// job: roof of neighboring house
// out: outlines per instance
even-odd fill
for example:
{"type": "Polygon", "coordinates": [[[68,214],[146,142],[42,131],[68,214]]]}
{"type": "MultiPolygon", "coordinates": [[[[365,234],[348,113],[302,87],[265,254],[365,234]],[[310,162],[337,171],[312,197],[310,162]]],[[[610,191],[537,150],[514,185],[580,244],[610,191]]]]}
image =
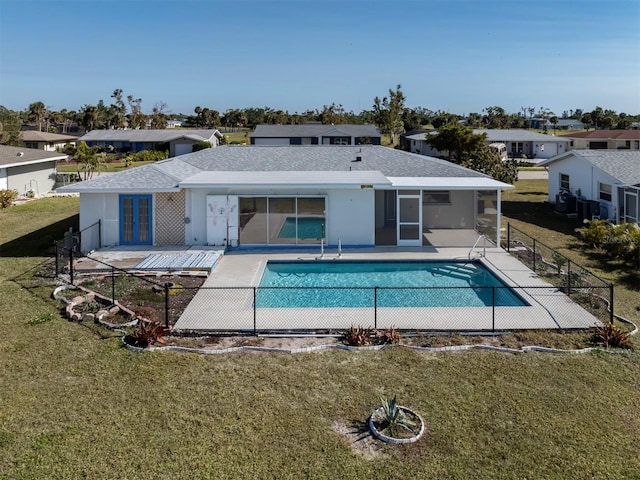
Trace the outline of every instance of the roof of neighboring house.
{"type": "Polygon", "coordinates": [[[93,130],[78,139],[80,141],[87,141],[110,142],[114,141],[125,142],[168,142],[184,138],[197,141],[208,141],[215,136],[221,139],[222,135],[217,129],[176,129],[132,130],[127,129],[123,130],[93,130]]]}
{"type": "MultiPolygon", "coordinates": [[[[221,178],[230,178],[238,174],[244,181],[256,172],[281,172],[278,182],[285,180],[290,183],[324,182],[333,179],[333,183],[340,183],[337,175],[325,172],[338,172],[346,177],[352,172],[377,172],[386,177],[453,178],[467,177],[472,183],[476,179],[479,186],[487,187],[490,183],[495,187],[511,188],[506,184],[498,182],[483,174],[443,160],[380,146],[319,146],[227,146],[203,150],[64,187],[62,191],[84,192],[115,191],[136,191],[145,192],[178,189],[183,181],[187,186],[197,179],[214,178],[215,174],[202,176],[201,172],[237,172],[233,174],[227,173],[221,178]]],[[[260,173],[264,181],[269,180],[266,173],[260,173]]]]}
{"type": "MultiPolygon", "coordinates": [[[[550,135],[542,134],[528,130],[518,129],[474,129],[473,134],[486,134],[488,142],[523,142],[528,141],[544,143],[547,142],[568,142],[569,138],[560,138],[550,135]]],[[[416,140],[426,140],[426,135],[434,135],[438,133],[435,129],[431,131],[418,133],[406,136],[407,139],[416,140]]]]}
{"type": "Polygon", "coordinates": [[[23,141],[28,142],[60,142],[75,141],[78,137],[69,135],[55,134],[56,133],[43,132],[32,130],[27,130],[19,132],[23,141]]]}
{"type": "Polygon", "coordinates": [[[559,119],[557,123],[558,128],[559,127],[576,125],[580,125],[581,126],[585,124],[579,120],[573,119],[559,119]]]}
{"type": "Polygon", "coordinates": [[[527,141],[544,143],[545,142],[567,142],[570,140],[566,138],[559,138],[555,136],[540,133],[528,130],[520,129],[474,129],[473,134],[487,134],[487,140],[491,142],[514,142],[527,141]]]}
{"type": "Polygon", "coordinates": [[[573,150],[538,163],[538,166],[547,166],[571,157],[578,157],[595,166],[622,183],[629,185],[640,185],[640,151],[634,150],[611,150],[602,149],[598,150],[573,150]]]}
{"type": "Polygon", "coordinates": [[[585,132],[574,133],[563,135],[566,138],[573,138],[605,140],[609,139],[622,140],[640,140],[640,130],[606,130],[596,130],[585,132]]]}
{"type": "Polygon", "coordinates": [[[0,145],[0,167],[4,168],[22,165],[53,161],[67,159],[68,155],[55,152],[46,152],[42,150],[29,148],[0,145]]]}
{"type": "Polygon", "coordinates": [[[381,135],[377,128],[373,125],[365,125],[343,124],[334,125],[312,124],[302,124],[300,125],[257,125],[254,132],[250,136],[254,138],[279,138],[302,137],[339,136],[370,137],[380,137],[381,135]]]}

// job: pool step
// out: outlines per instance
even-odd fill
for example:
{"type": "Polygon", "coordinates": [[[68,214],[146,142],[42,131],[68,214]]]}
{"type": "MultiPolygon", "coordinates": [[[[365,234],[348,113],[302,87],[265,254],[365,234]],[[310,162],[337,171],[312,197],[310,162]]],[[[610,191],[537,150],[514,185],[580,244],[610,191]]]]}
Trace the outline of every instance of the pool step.
{"type": "Polygon", "coordinates": [[[433,268],[434,275],[435,274],[466,280],[470,280],[481,272],[477,268],[461,265],[445,265],[441,266],[437,266],[433,268]]]}

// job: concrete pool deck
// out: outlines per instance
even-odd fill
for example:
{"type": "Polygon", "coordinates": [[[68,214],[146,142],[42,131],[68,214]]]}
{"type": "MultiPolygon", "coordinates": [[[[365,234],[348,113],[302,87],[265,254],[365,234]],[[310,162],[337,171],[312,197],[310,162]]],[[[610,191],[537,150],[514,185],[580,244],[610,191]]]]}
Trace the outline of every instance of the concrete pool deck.
{"type": "MultiPolygon", "coordinates": [[[[395,327],[400,329],[417,330],[499,331],[529,329],[585,329],[600,323],[598,319],[574,302],[565,294],[546,282],[503,249],[493,247],[485,250],[481,261],[506,284],[514,289],[530,306],[512,307],[427,307],[393,308],[366,308],[257,308],[254,316],[254,291],[251,287],[258,286],[264,266],[268,260],[315,260],[321,255],[317,248],[306,250],[239,250],[227,252],[219,261],[201,288],[175,324],[175,331],[252,331],[255,327],[259,330],[344,330],[353,325],[374,326],[374,314],[377,328],[395,327]]],[[[336,249],[326,250],[321,261],[338,262],[344,260],[439,260],[468,259],[469,248],[425,247],[378,247],[370,248],[345,249],[339,258],[336,249]]],[[[483,249],[476,249],[473,258],[483,249]]]]}

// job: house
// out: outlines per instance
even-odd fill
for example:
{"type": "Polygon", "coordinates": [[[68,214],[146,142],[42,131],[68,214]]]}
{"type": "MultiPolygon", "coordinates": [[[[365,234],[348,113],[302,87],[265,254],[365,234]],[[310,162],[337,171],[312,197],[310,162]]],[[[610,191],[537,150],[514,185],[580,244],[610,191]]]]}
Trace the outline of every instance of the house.
{"type": "Polygon", "coordinates": [[[169,156],[173,157],[192,152],[193,144],[201,142],[210,142],[214,147],[219,145],[222,134],[216,129],[188,130],[177,129],[137,130],[123,129],[125,130],[93,130],[78,139],[78,141],[85,141],[87,145],[107,148],[112,147],[119,151],[129,151],[138,152],[144,150],[169,150],[169,156]]]}
{"type": "Polygon", "coordinates": [[[585,124],[579,120],[573,119],[559,119],[556,126],[556,129],[561,130],[581,130],[585,129],[585,124]]]}
{"type": "Polygon", "coordinates": [[[556,203],[556,208],[565,213],[576,213],[581,219],[601,218],[619,222],[639,223],[640,200],[640,151],[616,150],[572,150],[538,164],[547,168],[549,172],[549,202],[556,203]]]}
{"type": "Polygon", "coordinates": [[[80,193],[80,228],[85,229],[99,222],[103,227],[82,233],[82,250],[90,250],[104,246],[127,245],[214,245],[252,247],[285,247],[314,245],[373,246],[383,245],[412,246],[428,245],[428,235],[441,230],[463,230],[472,245],[480,232],[497,242],[500,230],[500,191],[513,187],[482,174],[446,161],[379,146],[224,146],[208,149],[63,187],[57,191],[80,193]]]}
{"type": "Polygon", "coordinates": [[[16,190],[21,196],[33,195],[37,196],[53,190],[56,178],[56,161],[61,160],[66,160],[68,155],[58,153],[46,152],[39,150],[12,146],[0,145],[0,190],[16,190]]]}
{"type": "Polygon", "coordinates": [[[26,130],[19,133],[24,143],[26,148],[37,149],[52,152],[61,151],[67,144],[75,145],[77,140],[76,136],[57,134],[32,130],[26,130]]]}
{"type": "Polygon", "coordinates": [[[640,130],[596,130],[585,132],[579,132],[561,136],[569,140],[571,149],[607,149],[614,150],[619,149],[636,150],[640,150],[640,130]]]}
{"type": "MultiPolygon", "coordinates": [[[[570,142],[568,139],[539,133],[527,130],[515,129],[474,129],[473,134],[486,134],[487,145],[496,144],[504,144],[508,157],[525,159],[529,162],[536,163],[542,159],[550,158],[566,151],[570,142]]],[[[414,153],[431,156],[442,157],[443,154],[429,145],[426,140],[426,135],[434,135],[438,132],[434,130],[427,132],[422,132],[407,136],[403,141],[406,149],[414,153]]]]}
{"type": "Polygon", "coordinates": [[[255,130],[250,136],[251,145],[363,145],[367,144],[376,145],[381,145],[381,134],[374,125],[363,125],[341,124],[337,125],[311,124],[303,124],[301,125],[257,125],[255,130]]]}

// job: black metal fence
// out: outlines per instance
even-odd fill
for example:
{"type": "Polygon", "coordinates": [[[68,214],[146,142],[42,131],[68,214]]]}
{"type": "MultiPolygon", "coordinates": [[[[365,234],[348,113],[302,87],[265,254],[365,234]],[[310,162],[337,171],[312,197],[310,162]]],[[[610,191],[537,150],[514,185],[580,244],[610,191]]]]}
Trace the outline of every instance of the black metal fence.
{"type": "Polygon", "coordinates": [[[98,260],[80,251],[83,232],[100,230],[100,224],[96,223],[81,232],[70,234],[56,244],[56,275],[73,286],[79,284],[133,310],[139,309],[146,316],[173,327],[180,318],[179,326],[182,331],[216,331],[258,333],[276,331],[339,331],[355,325],[416,331],[499,331],[540,328],[557,329],[587,328],[597,323],[613,322],[614,286],[549,247],[509,225],[507,232],[507,249],[550,285],[522,286],[514,287],[473,285],[458,287],[352,287],[211,287],[190,285],[184,277],[156,277],[128,271],[98,260]],[[78,270],[76,261],[89,258],[96,266],[86,271],[78,270]],[[197,302],[190,301],[198,294],[197,302]]]}

